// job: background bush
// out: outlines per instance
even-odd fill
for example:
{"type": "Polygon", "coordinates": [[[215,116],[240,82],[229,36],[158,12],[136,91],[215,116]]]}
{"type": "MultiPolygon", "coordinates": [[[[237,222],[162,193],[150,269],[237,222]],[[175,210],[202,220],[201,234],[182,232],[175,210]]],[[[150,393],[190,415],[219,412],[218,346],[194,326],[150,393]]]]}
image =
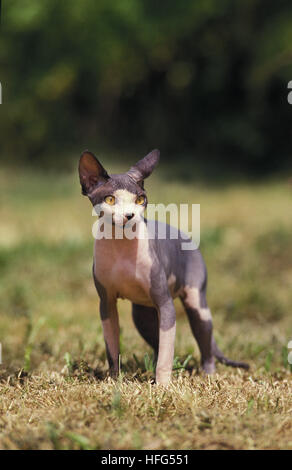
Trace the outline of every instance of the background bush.
{"type": "Polygon", "coordinates": [[[260,174],[284,168],[289,164],[292,140],[291,131],[292,108],[287,102],[287,86],[292,77],[291,55],[292,33],[292,10],[289,0],[233,0],[185,0],[181,2],[174,0],[161,1],[147,0],[73,0],[10,0],[2,5],[2,28],[0,48],[0,78],[3,89],[3,104],[0,110],[0,126],[1,130],[0,159],[41,163],[40,156],[50,155],[50,163],[63,162],[76,151],[90,145],[122,152],[138,150],[140,154],[153,147],[160,147],[170,159],[178,155],[186,160],[192,159],[194,155],[205,163],[224,169],[234,168],[260,174]]]}

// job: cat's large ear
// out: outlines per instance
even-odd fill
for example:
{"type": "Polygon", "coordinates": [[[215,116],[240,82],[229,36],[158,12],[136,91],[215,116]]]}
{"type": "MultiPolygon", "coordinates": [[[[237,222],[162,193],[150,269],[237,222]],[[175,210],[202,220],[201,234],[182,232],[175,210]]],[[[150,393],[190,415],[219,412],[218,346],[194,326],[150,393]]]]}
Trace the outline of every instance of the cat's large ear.
{"type": "Polygon", "coordinates": [[[79,172],[80,182],[82,189],[82,194],[87,195],[94,187],[104,183],[110,178],[106,171],[94,155],[94,154],[86,150],[82,154],[80,158],[79,165],[79,172]]]}
{"type": "Polygon", "coordinates": [[[131,167],[127,174],[138,183],[141,182],[150,175],[158,163],[160,154],[159,150],[153,150],[142,159],[135,164],[135,165],[131,167]]]}

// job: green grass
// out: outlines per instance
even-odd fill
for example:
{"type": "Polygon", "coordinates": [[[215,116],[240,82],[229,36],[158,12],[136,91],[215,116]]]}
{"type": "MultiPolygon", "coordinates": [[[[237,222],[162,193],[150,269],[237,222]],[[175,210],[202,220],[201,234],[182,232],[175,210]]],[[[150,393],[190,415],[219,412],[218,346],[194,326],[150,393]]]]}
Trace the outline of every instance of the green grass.
{"type": "Polygon", "coordinates": [[[90,204],[80,193],[77,174],[59,175],[21,170],[0,172],[0,214],[1,220],[0,243],[0,340],[2,344],[2,364],[0,368],[0,447],[6,449],[105,449],[270,448],[292,448],[292,417],[291,368],[287,361],[288,341],[292,339],[292,255],[291,188],[283,181],[248,185],[243,183],[217,187],[192,181],[165,180],[162,167],[146,183],[150,202],[201,203],[201,246],[209,271],[208,299],[213,315],[216,340],[226,354],[235,359],[250,361],[251,369],[248,373],[218,365],[218,373],[210,379],[198,374],[199,354],[180,304],[176,302],[178,320],[173,382],[167,391],[152,385],[154,366],[151,351],[139,336],[132,324],[129,301],[119,301],[121,330],[122,371],[117,381],[108,378],[105,351],[98,311],[98,300],[91,277],[93,240],[91,235],[92,217],[90,204]]]}

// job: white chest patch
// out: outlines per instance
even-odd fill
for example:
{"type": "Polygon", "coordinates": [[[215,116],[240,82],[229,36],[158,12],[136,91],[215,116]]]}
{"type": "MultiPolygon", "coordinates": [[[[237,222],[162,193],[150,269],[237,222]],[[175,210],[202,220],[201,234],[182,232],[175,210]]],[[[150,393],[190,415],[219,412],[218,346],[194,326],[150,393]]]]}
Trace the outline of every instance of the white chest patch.
{"type": "Polygon", "coordinates": [[[149,252],[149,241],[146,237],[129,240],[127,238],[121,239],[106,239],[96,240],[94,253],[95,263],[95,273],[96,277],[106,290],[108,295],[114,297],[126,298],[135,303],[146,305],[152,305],[150,294],[150,279],[152,263],[149,252]]]}

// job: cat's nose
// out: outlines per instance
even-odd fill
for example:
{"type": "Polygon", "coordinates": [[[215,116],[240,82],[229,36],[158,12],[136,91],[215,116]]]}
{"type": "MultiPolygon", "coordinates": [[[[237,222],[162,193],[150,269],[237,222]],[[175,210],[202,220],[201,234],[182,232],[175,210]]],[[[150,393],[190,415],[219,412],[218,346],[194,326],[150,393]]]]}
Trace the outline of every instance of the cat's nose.
{"type": "Polygon", "coordinates": [[[132,214],[125,214],[125,218],[126,217],[128,221],[132,219],[134,217],[134,213],[130,213],[132,214]]]}

